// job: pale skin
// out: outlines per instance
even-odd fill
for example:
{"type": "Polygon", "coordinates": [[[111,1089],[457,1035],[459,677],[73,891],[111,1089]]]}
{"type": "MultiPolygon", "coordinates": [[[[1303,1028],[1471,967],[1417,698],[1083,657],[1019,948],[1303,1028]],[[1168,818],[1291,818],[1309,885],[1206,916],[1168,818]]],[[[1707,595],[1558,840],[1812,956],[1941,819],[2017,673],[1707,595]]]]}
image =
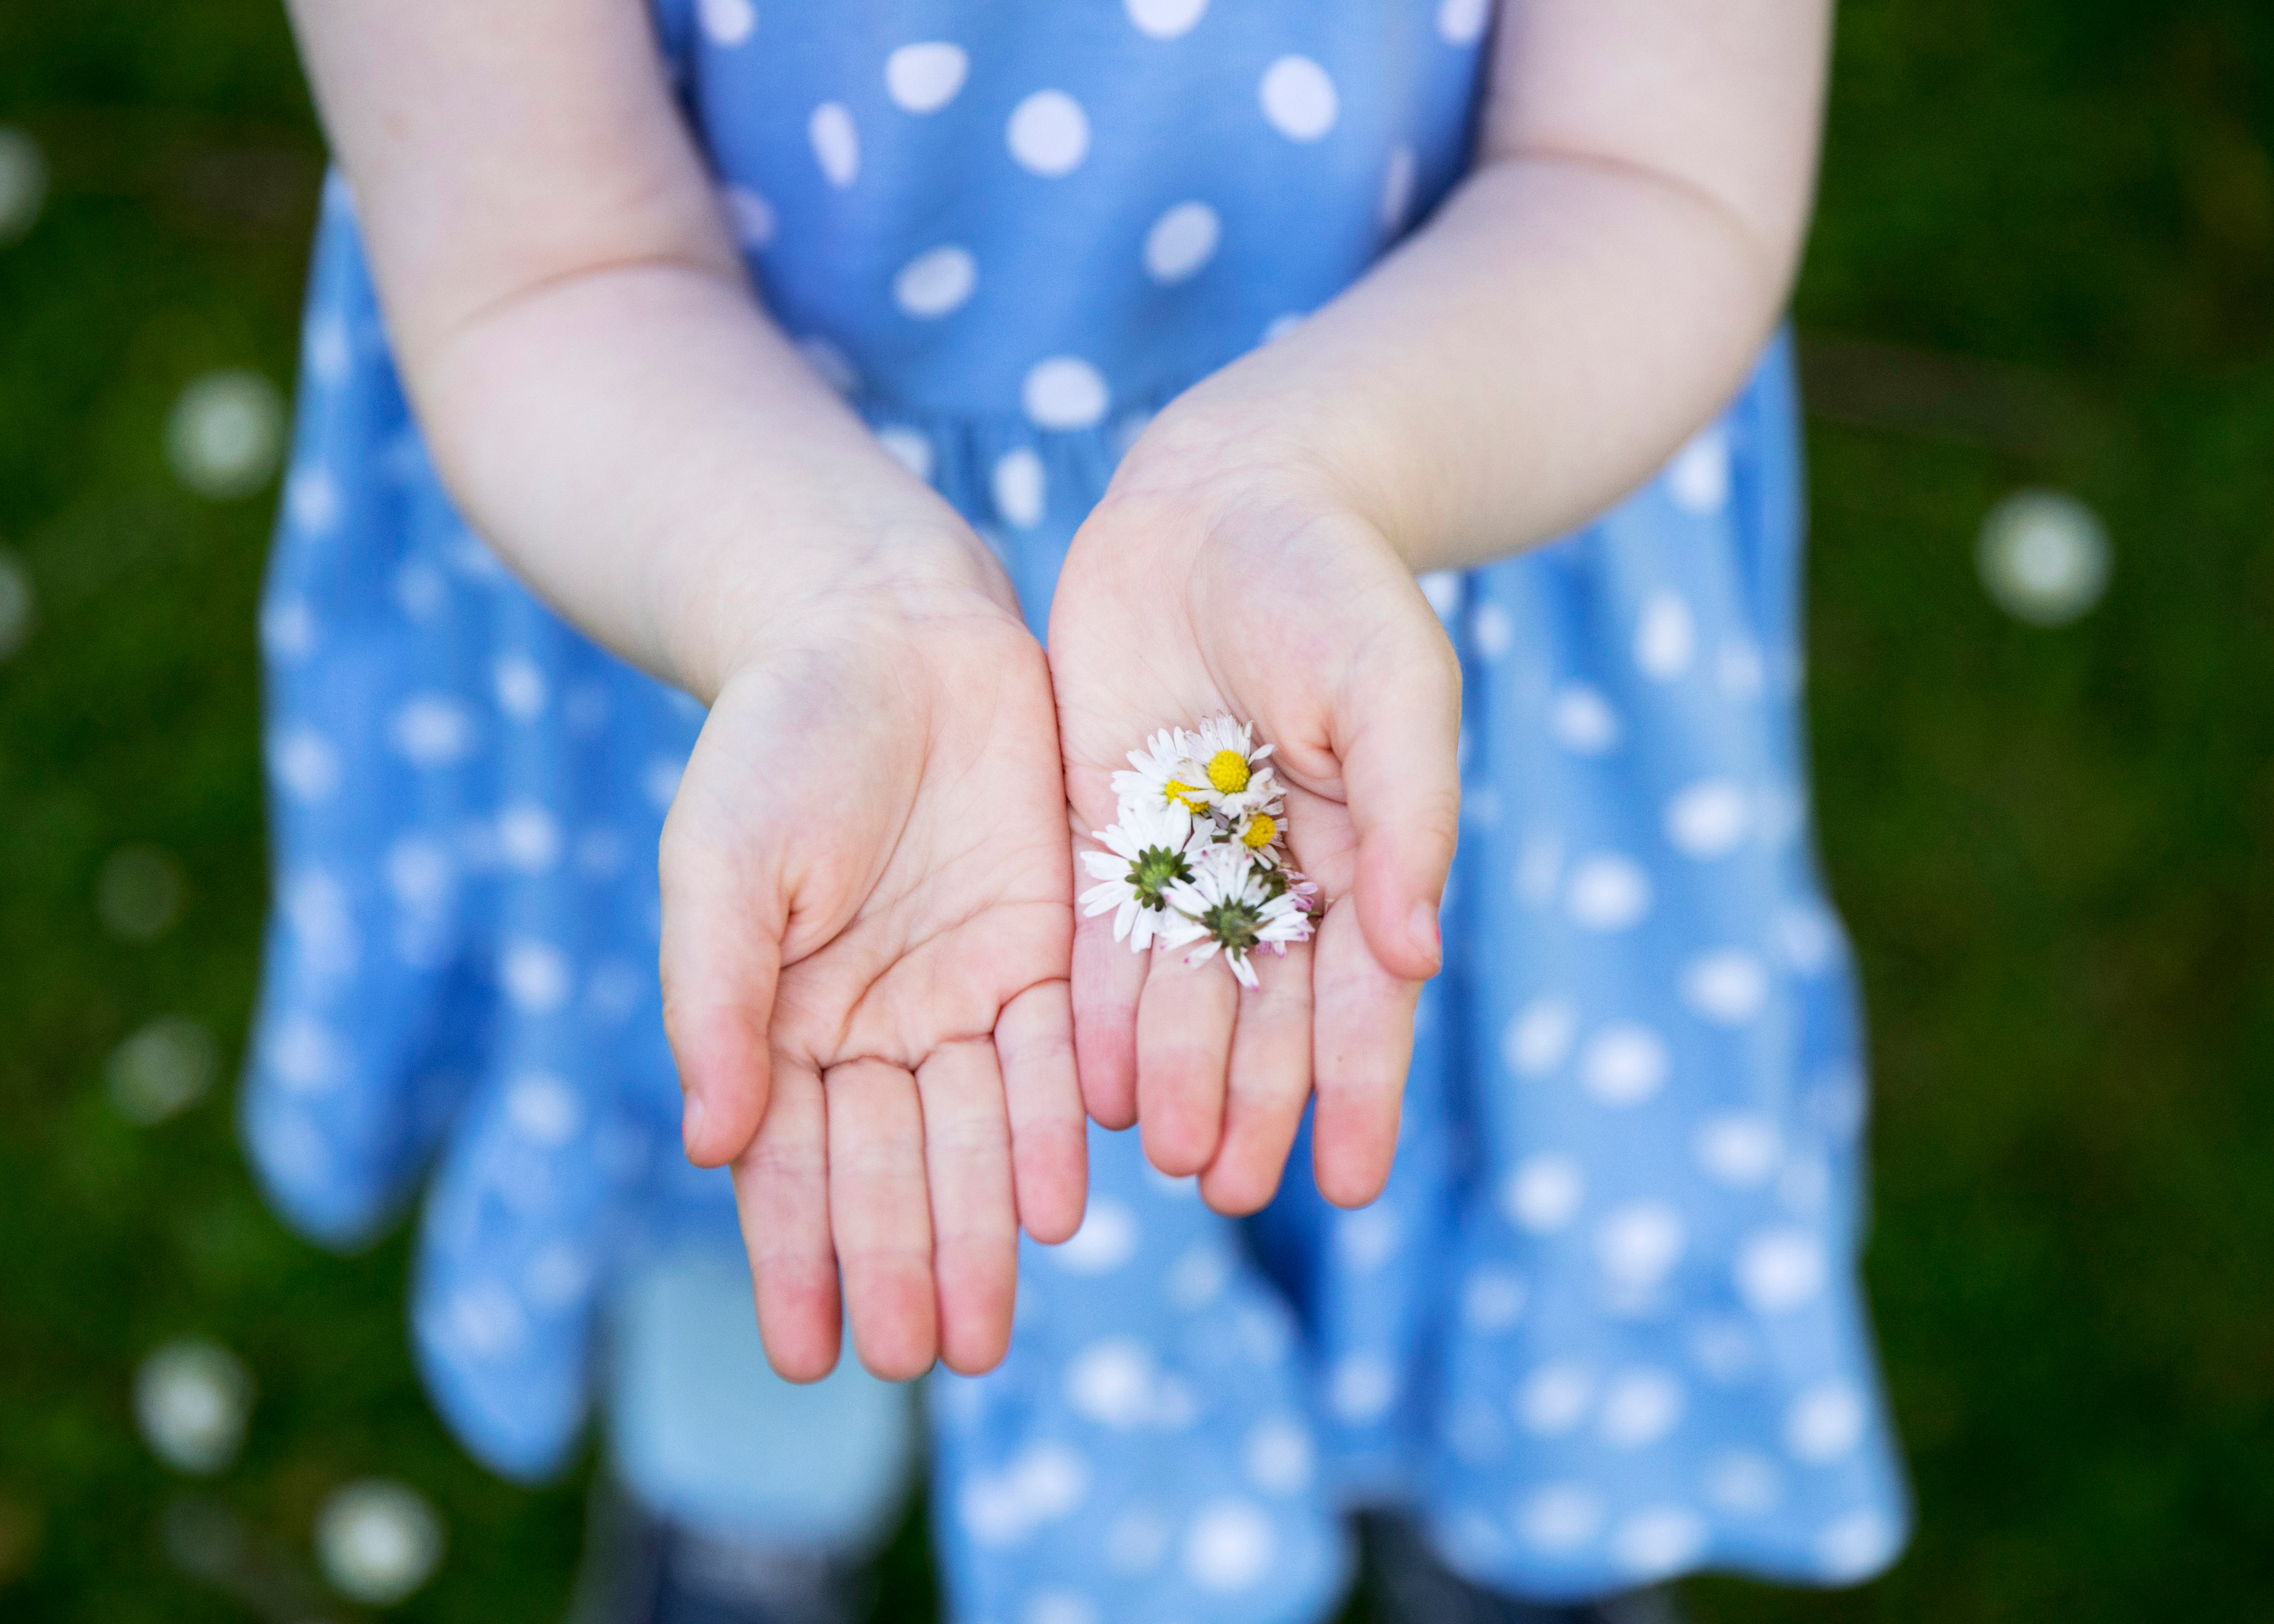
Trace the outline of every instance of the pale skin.
{"type": "Polygon", "coordinates": [[[1829,17],[1827,0],[1503,0],[1478,167],[1416,237],[1291,335],[1198,384],[1154,420],[1075,540],[1054,604],[1048,657],[1021,626],[1008,583],[965,522],[888,455],[777,332],[755,298],[659,68],[639,0],[474,0],[439,8],[376,0],[291,0],[328,132],[351,183],[399,366],[444,480],[463,514],[535,590],[599,643],[712,706],[662,838],[663,981],[693,1161],[732,1167],[768,1356],[792,1380],[825,1373],[848,1320],[859,1357],[881,1376],[990,1369],[1008,1345],[1018,1229],[1055,1243],[1079,1226],[1086,1186],[1085,1117],[1141,1129],[1147,1154],[1226,1213],[1254,1211],[1276,1190],[1305,1101],[1317,1098],[1314,1176],[1330,1200],[1368,1201],[1388,1177],[1418,990],[1441,960],[1435,918],[1457,826],[1458,670],[1412,573],[1500,558],[1562,532],[1643,481],[1736,389],[1784,303],[1808,214],[1829,17]],[[1291,786],[1289,841],[1327,899],[1316,942],[1260,961],[1262,986],[1113,948],[1108,920],[1076,921],[1071,838],[1111,820],[1110,772],[1147,733],[1223,708],[1258,725],[1291,786]]]}

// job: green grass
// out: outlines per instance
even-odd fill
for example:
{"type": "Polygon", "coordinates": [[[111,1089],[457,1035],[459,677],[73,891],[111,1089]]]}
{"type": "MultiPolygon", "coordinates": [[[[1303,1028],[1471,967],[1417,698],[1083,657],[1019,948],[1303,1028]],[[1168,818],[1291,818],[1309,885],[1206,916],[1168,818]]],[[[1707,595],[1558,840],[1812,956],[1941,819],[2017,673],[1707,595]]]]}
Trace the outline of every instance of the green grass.
{"type": "MultiPolygon", "coordinates": [[[[1812,716],[1826,858],[1866,973],[1876,1071],[1874,1302],[1920,1498],[1918,1544],[1888,1578],[1839,1596],[1707,1581],[1690,1593],[1706,1621],[2274,1617],[2274,13],[2259,0],[1858,0],[1845,10],[1820,224],[1798,303],[1814,354],[1812,716]],[[2108,520],[2119,557],[2109,599],[2075,628],[2031,630],[1993,611],[1973,577],[1971,542],[1990,503],[2029,483],[2074,490],[2108,520]]],[[[165,412],[185,381],[222,365],[290,378],[320,150],[281,16],[252,0],[161,5],[0,10],[0,121],[34,132],[54,164],[53,198],[33,235],[0,251],[0,537],[37,585],[38,630],[0,673],[0,1614],[12,1620],[232,1620],[246,1609],[169,1565],[154,1529],[181,1485],[137,1440],[127,1399],[136,1360],[168,1335],[205,1331],[242,1352],[262,1384],[247,1452],[212,1488],[282,1565],[305,1567],[313,1508],[338,1482],[374,1471],[415,1482],[442,1507],[453,1544],[443,1574],[402,1617],[516,1624],[558,1618],[580,1531],[580,1489],[515,1490],[470,1465],[425,1410],[404,1347],[402,1239],[343,1261],[294,1242],[262,1208],[233,1143],[226,1093],[158,1129],[129,1126],[103,1096],[103,1064],[120,1039],[157,1013],[200,1018],[234,1061],[253,989],[264,889],[252,616],[274,493],[215,505],[182,491],[162,454],[165,412]],[[103,860],[135,842],[162,847],[185,876],[179,921],[147,944],[109,934],[94,905],[103,860]]],[[[914,1535],[900,1546],[885,1611],[913,1618],[927,1606],[914,1535]]]]}

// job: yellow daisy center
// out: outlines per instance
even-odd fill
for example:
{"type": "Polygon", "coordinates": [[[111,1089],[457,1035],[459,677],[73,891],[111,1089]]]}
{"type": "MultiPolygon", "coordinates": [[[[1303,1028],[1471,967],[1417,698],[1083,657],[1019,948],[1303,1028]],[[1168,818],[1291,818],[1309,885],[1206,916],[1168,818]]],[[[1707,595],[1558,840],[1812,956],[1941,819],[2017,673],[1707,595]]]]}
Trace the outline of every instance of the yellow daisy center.
{"type": "Polygon", "coordinates": [[[1250,778],[1250,769],[1247,761],[1239,752],[1227,748],[1217,751],[1206,763],[1206,772],[1209,781],[1219,792],[1228,794],[1239,793],[1246,789],[1250,778]]]}
{"type": "Polygon", "coordinates": [[[1182,805],[1197,811],[1206,804],[1193,786],[1171,779],[1163,784],[1163,793],[1165,801],[1170,804],[1182,805]]]}
{"type": "Polygon", "coordinates": [[[1249,821],[1240,835],[1241,841],[1249,848],[1259,850],[1268,846],[1276,833],[1276,821],[1268,814],[1257,813],[1249,821]]]}

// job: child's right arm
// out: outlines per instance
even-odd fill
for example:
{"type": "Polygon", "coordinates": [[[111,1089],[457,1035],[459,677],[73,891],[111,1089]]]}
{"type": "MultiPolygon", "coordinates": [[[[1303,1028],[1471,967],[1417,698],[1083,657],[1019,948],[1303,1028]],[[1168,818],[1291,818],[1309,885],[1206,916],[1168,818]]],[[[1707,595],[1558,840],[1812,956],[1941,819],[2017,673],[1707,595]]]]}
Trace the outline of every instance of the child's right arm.
{"type": "Polygon", "coordinates": [[[639,0],[471,0],[439,8],[380,0],[294,0],[293,15],[332,141],[350,181],[397,363],[441,477],[463,515],[534,589],[599,643],[712,707],[666,826],[661,855],[666,1022],[688,1097],[688,1153],[707,1166],[732,1161],[770,1356],[787,1375],[818,1376],[836,1357],[840,1274],[861,1356],[883,1375],[912,1375],[937,1355],[963,1371],[990,1367],[1007,1340],[1018,1222],[1045,1241],[1070,1234],[1082,1211],[1083,1121],[1072,1068],[1066,984],[1072,875],[1048,673],[998,567],[953,510],[892,459],[762,315],[719,216],[710,182],[672,101],[639,0]]]}

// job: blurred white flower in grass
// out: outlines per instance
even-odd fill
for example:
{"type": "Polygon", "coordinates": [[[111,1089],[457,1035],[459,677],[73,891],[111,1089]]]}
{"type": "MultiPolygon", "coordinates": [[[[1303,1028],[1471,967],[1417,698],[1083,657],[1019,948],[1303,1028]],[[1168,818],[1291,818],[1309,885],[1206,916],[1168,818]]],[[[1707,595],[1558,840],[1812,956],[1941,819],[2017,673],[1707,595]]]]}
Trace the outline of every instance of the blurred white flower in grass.
{"type": "Polygon", "coordinates": [[[33,629],[36,599],[30,575],[17,555],[0,548],[0,661],[10,658],[27,642],[33,629]]]}
{"type": "Polygon", "coordinates": [[[205,373],[192,380],[177,399],[166,427],[167,455],[179,479],[194,492],[217,500],[246,496],[266,485],[276,470],[283,449],[285,410],[282,395],[269,380],[248,370],[229,369],[205,373]]]}
{"type": "Polygon", "coordinates": [[[122,847],[107,859],[98,875],[95,900],[99,918],[113,935],[132,942],[148,942],[163,934],[179,917],[184,898],[184,880],[177,864],[168,853],[154,846],[139,844],[122,847]]]}
{"type": "Polygon", "coordinates": [[[388,1479],[371,1478],[354,1481],[335,1491],[325,1502],[316,1521],[316,1553],[326,1576],[340,1592],[358,1603],[382,1607],[393,1605],[424,1585],[438,1568],[444,1550],[444,1535],[439,1516],[425,1499],[408,1485],[388,1479]]]}
{"type": "Polygon", "coordinates": [[[123,1041],[110,1056],[106,1072],[109,1096],[115,1108],[129,1120],[146,1126],[162,1122],[196,1105],[207,1093],[217,1071],[218,1056],[215,1040],[199,1022],[183,1016],[162,1016],[150,1021],[123,1041]]]}
{"type": "Polygon", "coordinates": [[[239,1358],[215,1342],[194,1337],[169,1342],[147,1357],[136,1373],[133,1397],[134,1412],[147,1445],[163,1462],[186,1472],[211,1475],[226,1468],[236,1457],[243,1443],[255,1390],[251,1372],[239,1358]]]}
{"type": "Polygon", "coordinates": [[[42,150],[28,134],[14,128],[0,127],[0,244],[26,236],[36,221],[48,192],[48,168],[42,150]]]}
{"type": "Polygon", "coordinates": [[[2051,627],[2072,623],[2093,608],[2104,595],[2112,568],[2112,551],[2107,531],[2094,511],[2073,496],[2047,490],[2022,490],[2000,501],[1985,518],[1977,544],[1977,567],[1990,598],[2010,615],[2034,625],[2051,627]]]}

